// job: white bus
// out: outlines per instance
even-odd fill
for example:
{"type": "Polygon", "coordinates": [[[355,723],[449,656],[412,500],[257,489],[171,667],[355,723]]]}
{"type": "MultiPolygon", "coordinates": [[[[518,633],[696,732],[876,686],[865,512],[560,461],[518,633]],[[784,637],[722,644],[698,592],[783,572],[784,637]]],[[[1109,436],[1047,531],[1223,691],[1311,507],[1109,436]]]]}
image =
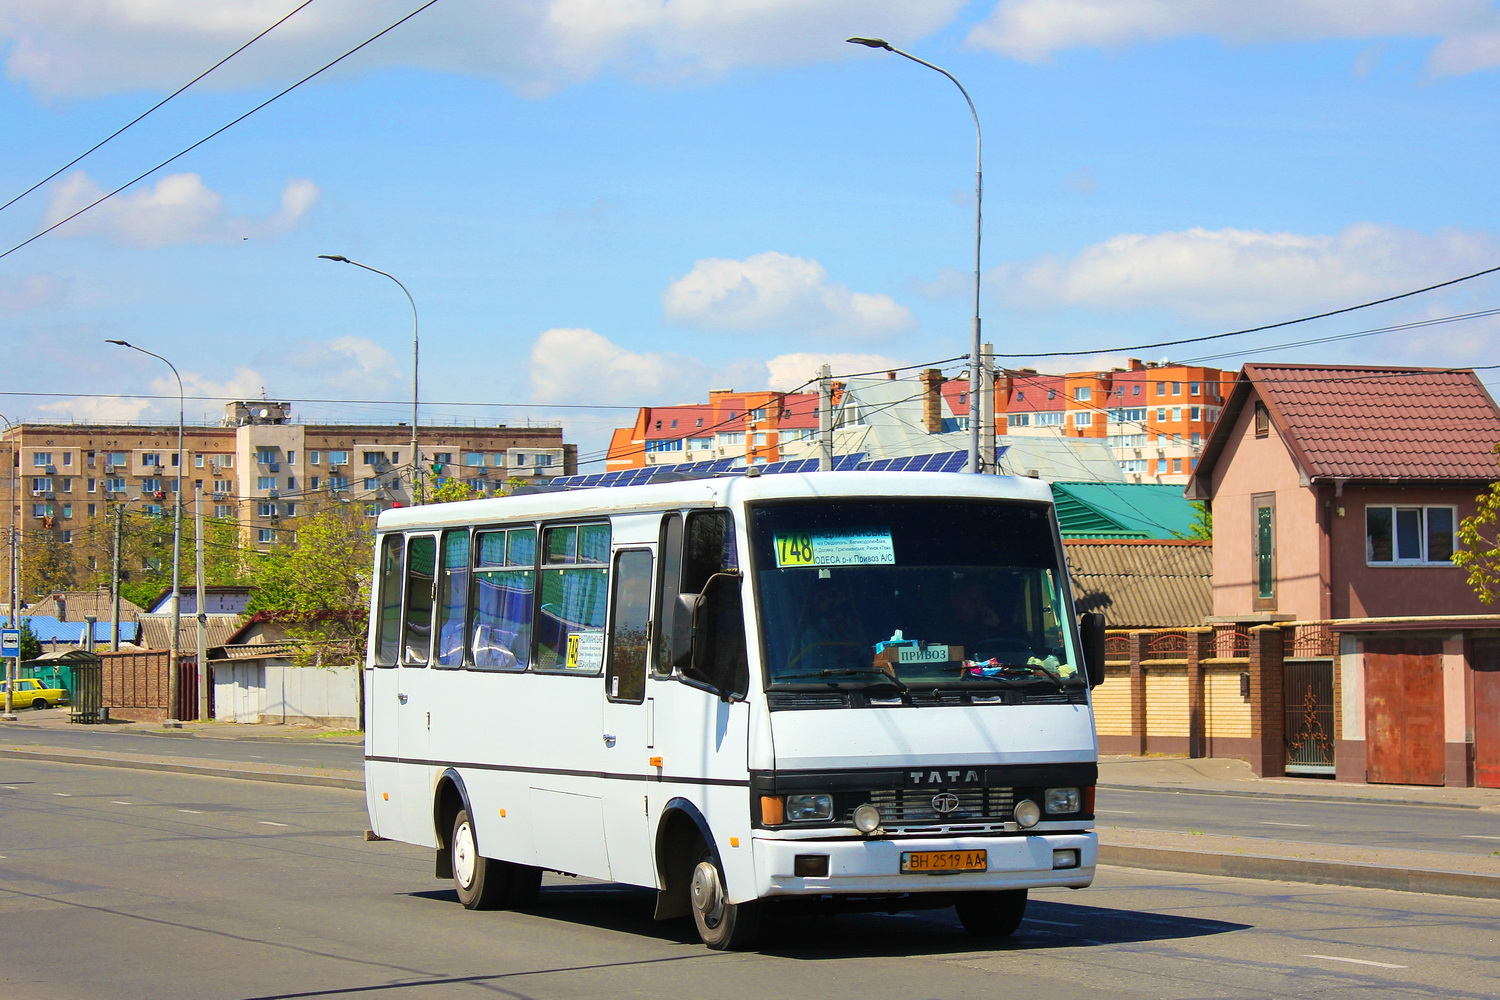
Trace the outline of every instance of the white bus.
{"type": "Polygon", "coordinates": [[[553,492],[390,510],[379,517],[366,680],[366,789],[372,828],[378,836],[436,849],[436,869],[469,908],[523,907],[535,901],[544,870],[655,888],[657,919],[691,916],[709,948],[738,949],[751,945],[763,912],[780,907],[904,909],[953,905],[971,933],[1008,936],[1022,919],[1029,888],[1090,885],[1097,861],[1093,808],[1098,756],[1088,691],[1102,673],[1103,618],[1075,624],[1049,488],[1033,480],[961,474],[826,472],[718,478],[553,492]]]}

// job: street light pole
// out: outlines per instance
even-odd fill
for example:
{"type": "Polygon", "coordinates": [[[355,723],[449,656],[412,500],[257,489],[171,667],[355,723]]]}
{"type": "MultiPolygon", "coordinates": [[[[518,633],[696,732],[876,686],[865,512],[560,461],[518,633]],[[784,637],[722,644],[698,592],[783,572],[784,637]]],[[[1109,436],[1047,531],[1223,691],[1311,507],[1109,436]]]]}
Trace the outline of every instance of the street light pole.
{"type": "Polygon", "coordinates": [[[166,727],[181,728],[180,683],[180,560],[182,517],[182,492],[185,398],[180,375],[174,365],[165,357],[122,340],[108,339],[107,343],[123,346],[158,359],[167,365],[176,379],[179,391],[179,414],[177,440],[177,476],[174,507],[171,589],[171,627],[169,644],[168,699],[166,727]]]}
{"type": "Polygon", "coordinates": [[[937,72],[948,78],[958,89],[963,96],[973,117],[976,133],[974,283],[969,392],[970,437],[966,470],[973,473],[983,472],[980,456],[980,436],[981,424],[987,421],[987,415],[981,415],[980,396],[982,359],[980,304],[982,209],[982,138],[979,118],[972,100],[963,85],[948,71],[902,50],[879,38],[850,37],[847,42],[885,50],[901,56],[937,72]]]}
{"type": "Polygon", "coordinates": [[[421,487],[422,472],[421,457],[418,450],[419,362],[419,337],[417,308],[411,294],[404,284],[392,274],[340,255],[319,255],[320,259],[347,263],[384,276],[396,283],[406,296],[411,307],[413,319],[413,350],[411,456],[413,467],[412,489],[414,502],[419,503],[423,502],[421,487]]]}

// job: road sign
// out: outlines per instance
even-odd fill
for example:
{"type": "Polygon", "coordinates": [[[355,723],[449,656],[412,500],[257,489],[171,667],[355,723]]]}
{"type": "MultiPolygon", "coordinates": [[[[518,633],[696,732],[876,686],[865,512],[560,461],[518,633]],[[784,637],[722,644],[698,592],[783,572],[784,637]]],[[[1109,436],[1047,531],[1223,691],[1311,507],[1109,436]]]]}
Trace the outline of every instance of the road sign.
{"type": "Polygon", "coordinates": [[[20,629],[5,628],[0,630],[0,657],[20,657],[20,629]]]}

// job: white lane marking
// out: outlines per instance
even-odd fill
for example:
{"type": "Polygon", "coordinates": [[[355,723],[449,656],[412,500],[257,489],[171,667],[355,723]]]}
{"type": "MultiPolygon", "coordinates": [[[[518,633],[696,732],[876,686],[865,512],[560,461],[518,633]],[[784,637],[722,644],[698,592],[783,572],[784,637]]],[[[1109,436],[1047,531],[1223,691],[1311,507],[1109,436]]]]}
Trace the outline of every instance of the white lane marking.
{"type": "Polygon", "coordinates": [[[287,824],[269,821],[259,821],[259,825],[265,825],[277,827],[286,827],[289,825],[287,824]]]}
{"type": "Polygon", "coordinates": [[[52,795],[59,797],[72,797],[70,793],[57,792],[53,792],[52,795]]]}
{"type": "Polygon", "coordinates": [[[1296,828],[1311,828],[1309,824],[1289,823],[1285,822],[1261,821],[1260,825],[1266,825],[1279,827],[1296,828]]]}
{"type": "Polygon", "coordinates": [[[1074,928],[1081,926],[1081,924],[1056,921],[1040,920],[1035,918],[1025,921],[1029,924],[1059,927],[1074,928]]]}
{"type": "Polygon", "coordinates": [[[129,806],[134,804],[132,802],[116,800],[111,800],[111,804],[115,804],[125,806],[129,806]]]}
{"type": "Polygon", "coordinates": [[[1137,815],[1137,813],[1133,811],[1119,810],[1096,810],[1096,815],[1123,815],[1130,816],[1137,815]]]}
{"type": "Polygon", "coordinates": [[[16,786],[0,786],[7,790],[18,790],[16,786]]]}
{"type": "Polygon", "coordinates": [[[1409,967],[1407,966],[1366,960],[1337,956],[1314,954],[1307,954],[1302,957],[1338,962],[1389,969],[1404,969],[1409,967]]]}
{"type": "Polygon", "coordinates": [[[1472,839],[1495,840],[1500,840],[1500,836],[1478,835],[1461,835],[1461,839],[1472,839]]]}
{"type": "Polygon", "coordinates": [[[198,815],[196,814],[202,814],[202,811],[190,809],[178,809],[177,811],[181,813],[198,815]]]}

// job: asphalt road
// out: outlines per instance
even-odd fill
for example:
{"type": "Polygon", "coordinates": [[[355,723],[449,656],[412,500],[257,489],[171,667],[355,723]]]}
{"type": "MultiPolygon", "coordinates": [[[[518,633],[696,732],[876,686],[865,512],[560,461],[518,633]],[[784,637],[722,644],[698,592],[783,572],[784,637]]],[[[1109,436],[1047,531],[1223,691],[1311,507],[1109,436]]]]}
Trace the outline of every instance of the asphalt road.
{"type": "Polygon", "coordinates": [[[289,766],[363,769],[363,749],[360,743],[337,742],[313,737],[297,738],[212,738],[193,735],[191,729],[170,733],[154,733],[135,730],[113,730],[82,726],[38,728],[8,726],[0,730],[0,744],[20,746],[49,746],[71,750],[116,751],[121,753],[228,761],[252,761],[289,766]]]}
{"type": "Polygon", "coordinates": [[[649,892],[550,876],[539,907],[527,913],[473,913],[459,906],[449,885],[432,879],[430,853],[390,842],[366,843],[362,797],[357,791],[8,758],[0,760],[0,991],[5,1000],[270,1000],[274,998],[517,998],[656,997],[960,998],[1011,995],[1075,998],[1414,998],[1493,999],[1500,991],[1500,901],[1111,869],[1090,890],[1037,892],[1020,933],[1000,948],[976,947],[948,912],[777,920],[756,954],[712,954],[697,944],[689,924],[651,922],[649,892]]]}

